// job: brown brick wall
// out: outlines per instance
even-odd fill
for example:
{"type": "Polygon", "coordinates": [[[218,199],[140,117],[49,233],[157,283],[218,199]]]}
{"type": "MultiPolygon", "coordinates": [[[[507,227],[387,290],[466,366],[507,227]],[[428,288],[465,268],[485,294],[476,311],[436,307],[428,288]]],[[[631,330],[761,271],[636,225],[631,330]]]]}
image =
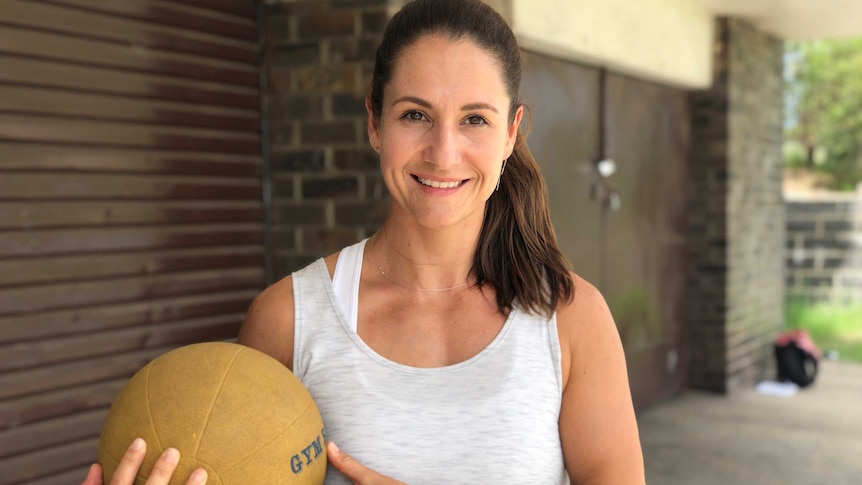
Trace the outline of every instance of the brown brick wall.
{"type": "Polygon", "coordinates": [[[771,375],[773,366],[771,344],[776,331],[784,325],[784,211],[781,188],[782,86],[782,43],[741,21],[722,19],[716,23],[715,82],[711,89],[693,94],[693,141],[690,225],[691,270],[690,279],[689,333],[692,355],[690,379],[691,386],[723,392],[771,375]]]}
{"type": "Polygon", "coordinates": [[[364,97],[369,91],[374,55],[388,17],[386,0],[317,0],[311,1],[278,0],[267,2],[264,60],[269,86],[266,98],[270,143],[270,185],[272,193],[273,266],[276,280],[319,257],[324,256],[371,234],[382,221],[387,193],[380,177],[376,155],[367,143],[364,97]]]}
{"type": "Polygon", "coordinates": [[[716,37],[712,88],[692,94],[692,151],[690,169],[689,243],[690,271],[689,280],[688,329],[691,355],[689,381],[693,387],[724,391],[725,377],[725,321],[727,268],[726,251],[727,243],[726,198],[728,187],[727,148],[728,126],[727,118],[728,60],[723,24],[718,24],[716,37]]]}

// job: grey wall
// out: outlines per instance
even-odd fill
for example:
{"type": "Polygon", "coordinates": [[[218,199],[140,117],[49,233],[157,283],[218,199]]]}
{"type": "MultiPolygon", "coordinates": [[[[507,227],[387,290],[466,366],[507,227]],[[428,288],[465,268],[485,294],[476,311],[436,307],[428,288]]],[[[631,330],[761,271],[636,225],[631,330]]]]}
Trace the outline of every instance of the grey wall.
{"type": "Polygon", "coordinates": [[[815,200],[786,200],[787,228],[786,277],[788,298],[802,298],[812,301],[827,301],[840,304],[862,304],[862,204],[857,196],[838,194],[830,196],[822,196],[815,200]]]}
{"type": "Polygon", "coordinates": [[[783,248],[785,231],[781,181],[782,177],[781,147],[782,133],[782,42],[738,20],[721,18],[717,23],[714,85],[711,89],[693,94],[693,120],[694,140],[691,161],[690,226],[691,248],[689,327],[692,357],[690,381],[693,386],[720,391],[751,383],[771,373],[772,362],[771,343],[776,331],[783,326],[784,290],[783,248]]]}

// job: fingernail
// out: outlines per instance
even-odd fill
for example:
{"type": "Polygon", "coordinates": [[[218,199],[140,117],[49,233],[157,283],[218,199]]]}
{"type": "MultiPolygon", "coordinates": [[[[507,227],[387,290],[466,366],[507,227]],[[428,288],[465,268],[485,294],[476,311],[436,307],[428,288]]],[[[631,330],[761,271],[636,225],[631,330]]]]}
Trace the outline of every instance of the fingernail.
{"type": "Polygon", "coordinates": [[[144,448],[145,444],[144,440],[141,438],[136,438],[132,443],[130,446],[130,450],[135,451],[140,451],[144,448]]]}
{"type": "Polygon", "coordinates": [[[173,448],[168,448],[163,452],[162,456],[168,463],[172,464],[176,464],[179,459],[179,451],[173,448]]]}
{"type": "Polygon", "coordinates": [[[192,474],[191,478],[193,483],[198,483],[202,484],[205,483],[208,477],[207,472],[203,469],[198,468],[192,474]]]}
{"type": "Polygon", "coordinates": [[[336,443],[332,441],[330,441],[330,443],[333,449],[336,453],[340,453],[341,451],[340,449],[336,443]]]}

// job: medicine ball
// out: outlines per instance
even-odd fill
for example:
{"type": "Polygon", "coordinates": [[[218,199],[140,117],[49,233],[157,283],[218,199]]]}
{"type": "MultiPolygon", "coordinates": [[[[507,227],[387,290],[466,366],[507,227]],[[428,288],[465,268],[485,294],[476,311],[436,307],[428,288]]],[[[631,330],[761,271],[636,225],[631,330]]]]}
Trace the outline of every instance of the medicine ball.
{"type": "Polygon", "coordinates": [[[195,468],[202,467],[208,471],[208,485],[251,485],[276,484],[318,485],[323,483],[326,467],[325,438],[321,416],[309,393],[295,376],[277,360],[259,351],[237,344],[221,342],[209,342],[181,347],[156,358],[135,374],[118,395],[106,416],[99,441],[98,458],[103,468],[104,483],[109,483],[121,457],[134,439],[140,437],[147,441],[147,454],[135,484],[143,484],[160,454],[169,447],[177,448],[182,456],[170,484],[183,484],[195,468]]]}

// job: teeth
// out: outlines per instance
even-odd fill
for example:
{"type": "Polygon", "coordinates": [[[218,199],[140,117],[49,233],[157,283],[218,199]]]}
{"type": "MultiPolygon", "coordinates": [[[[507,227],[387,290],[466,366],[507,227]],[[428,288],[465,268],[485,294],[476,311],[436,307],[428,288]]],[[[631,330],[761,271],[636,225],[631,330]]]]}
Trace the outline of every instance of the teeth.
{"type": "Polygon", "coordinates": [[[459,186],[463,183],[461,181],[441,182],[432,180],[425,179],[417,176],[417,180],[424,185],[434,188],[454,188],[459,186]]]}

